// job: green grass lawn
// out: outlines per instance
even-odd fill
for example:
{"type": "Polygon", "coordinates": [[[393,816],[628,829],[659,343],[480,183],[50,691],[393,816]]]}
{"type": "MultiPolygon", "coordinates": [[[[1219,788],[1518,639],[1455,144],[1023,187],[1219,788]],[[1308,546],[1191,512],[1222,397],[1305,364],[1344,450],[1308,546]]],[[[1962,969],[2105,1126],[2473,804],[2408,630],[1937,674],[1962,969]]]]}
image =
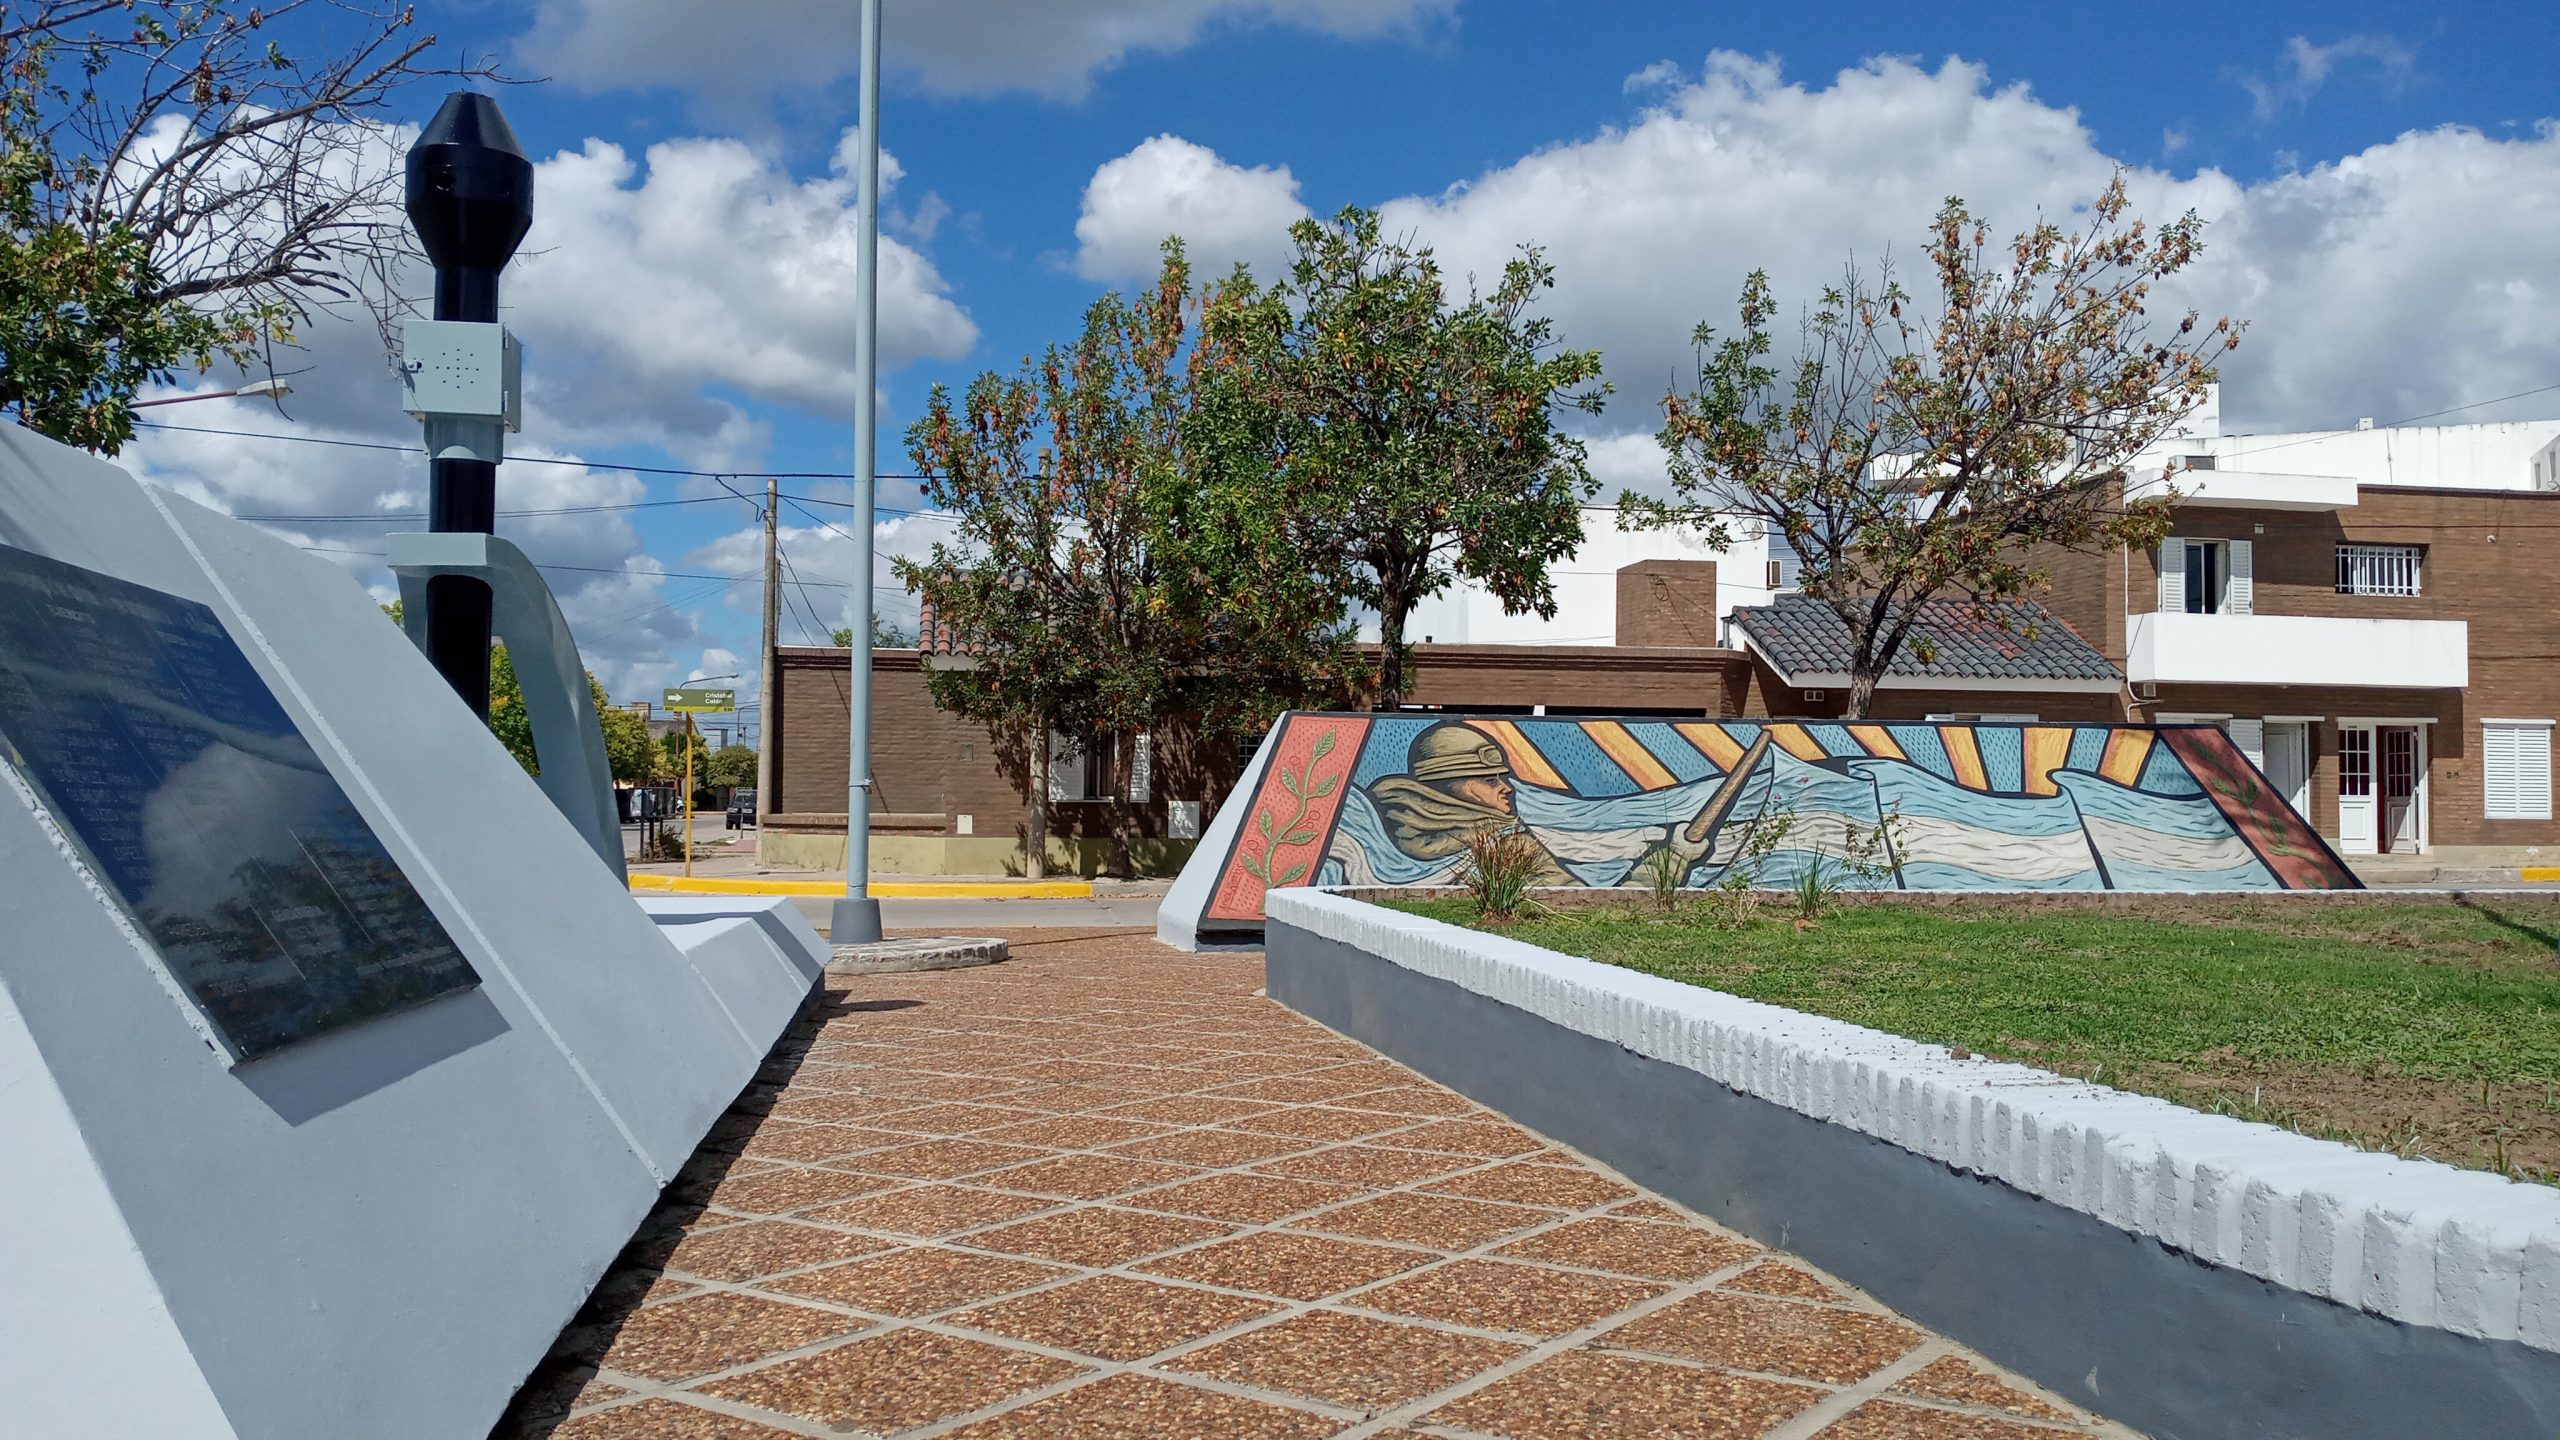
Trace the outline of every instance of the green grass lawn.
{"type": "MultiPolygon", "coordinates": [[[[1504,930],[1534,944],[1669,978],[2360,1144],[2552,1181],[2560,1170],[2560,906],[2434,903],[2297,904],[2168,897],[2142,913],[2034,907],[1941,909],[1883,903],[1836,905],[1806,929],[1775,899],[1739,928],[1718,924],[1695,902],[1670,915],[1628,903],[1554,910],[1504,930]]],[[[1476,922],[1467,900],[1400,903],[1399,908],[1464,925],[1476,922]]]]}

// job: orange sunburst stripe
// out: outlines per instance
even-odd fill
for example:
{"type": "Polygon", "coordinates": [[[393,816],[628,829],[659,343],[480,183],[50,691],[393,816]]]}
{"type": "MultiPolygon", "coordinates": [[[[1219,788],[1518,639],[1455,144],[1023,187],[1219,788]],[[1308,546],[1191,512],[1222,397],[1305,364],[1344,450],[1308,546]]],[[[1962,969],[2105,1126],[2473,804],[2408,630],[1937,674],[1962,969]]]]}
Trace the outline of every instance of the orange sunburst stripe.
{"type": "Polygon", "coordinates": [[[1957,782],[1967,788],[1986,791],[1990,789],[1986,772],[1977,747],[1973,729],[1961,726],[1941,726],[1939,734],[1957,782]]]}
{"type": "Polygon", "coordinates": [[[1906,762],[1909,758],[1884,727],[1877,725],[1862,725],[1854,724],[1847,727],[1849,733],[1873,756],[1906,762]]]}
{"type": "Polygon", "coordinates": [[[1503,751],[1516,777],[1530,784],[1548,789],[1567,789],[1567,784],[1511,721],[1479,719],[1469,722],[1493,739],[1503,751]]]}
{"type": "Polygon", "coordinates": [[[1771,736],[1775,744],[1800,760],[1811,762],[1826,758],[1826,750],[1807,733],[1803,726],[1795,724],[1778,724],[1770,727],[1771,736]]]}
{"type": "Polygon", "coordinates": [[[2099,770],[2103,776],[2121,785],[2132,787],[2137,785],[2155,737],[2153,731],[2118,727],[2112,732],[2102,755],[2099,770]]]}
{"type": "Polygon", "coordinates": [[[1697,748],[1719,771],[1730,772],[1745,754],[1745,747],[1722,727],[1712,724],[1689,722],[1675,724],[1674,729],[1697,748]]]}
{"type": "Polygon", "coordinates": [[[1645,791],[1662,789],[1678,784],[1677,778],[1622,725],[1612,721],[1587,721],[1581,727],[1599,748],[1645,791]]]}
{"type": "Polygon", "coordinates": [[[2067,765],[2074,731],[2070,728],[2030,727],[2024,733],[2025,762],[2024,775],[2026,792],[2032,795],[2049,796],[2059,794],[2059,787],[2051,778],[2051,772],[2067,765]]]}

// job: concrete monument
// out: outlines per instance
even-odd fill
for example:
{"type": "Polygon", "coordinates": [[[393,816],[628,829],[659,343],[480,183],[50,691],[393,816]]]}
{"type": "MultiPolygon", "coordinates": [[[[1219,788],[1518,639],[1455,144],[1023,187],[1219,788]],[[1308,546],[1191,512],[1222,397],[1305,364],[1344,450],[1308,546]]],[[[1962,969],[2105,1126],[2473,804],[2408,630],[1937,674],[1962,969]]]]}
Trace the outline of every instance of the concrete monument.
{"type": "Polygon", "coordinates": [[[53,1437],[435,1438],[483,1435],[703,1136],[752,1076],[824,967],[823,942],[782,902],[674,903],[654,917],[358,585],[333,564],[24,431],[0,426],[0,1273],[0,1433],[53,1437]]]}

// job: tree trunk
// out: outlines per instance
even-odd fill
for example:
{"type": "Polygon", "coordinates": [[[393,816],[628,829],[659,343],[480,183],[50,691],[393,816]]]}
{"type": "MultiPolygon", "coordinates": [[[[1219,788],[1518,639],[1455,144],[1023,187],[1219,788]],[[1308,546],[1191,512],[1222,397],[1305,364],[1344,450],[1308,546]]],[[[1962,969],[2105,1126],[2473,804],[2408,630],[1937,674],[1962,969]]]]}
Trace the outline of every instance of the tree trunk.
{"type": "Polygon", "coordinates": [[[1868,718],[1879,677],[1871,666],[1853,665],[1847,699],[1841,718],[1848,720],[1864,720],[1868,718]]]}
{"type": "Polygon", "coordinates": [[[1044,718],[1034,723],[1027,791],[1028,809],[1024,874],[1027,880],[1045,879],[1046,849],[1049,827],[1049,794],[1052,758],[1049,728],[1044,718]]]}
{"type": "Polygon", "coordinates": [[[1117,877],[1126,879],[1135,877],[1135,848],[1139,838],[1139,806],[1129,795],[1134,770],[1136,735],[1131,733],[1115,737],[1114,773],[1118,782],[1117,791],[1109,806],[1110,849],[1106,867],[1117,877]]]}
{"type": "Polygon", "coordinates": [[[1376,709],[1395,710],[1404,703],[1408,683],[1404,650],[1404,634],[1409,612],[1409,604],[1405,597],[1390,588],[1383,596],[1380,608],[1380,623],[1382,647],[1379,694],[1376,709]]]}

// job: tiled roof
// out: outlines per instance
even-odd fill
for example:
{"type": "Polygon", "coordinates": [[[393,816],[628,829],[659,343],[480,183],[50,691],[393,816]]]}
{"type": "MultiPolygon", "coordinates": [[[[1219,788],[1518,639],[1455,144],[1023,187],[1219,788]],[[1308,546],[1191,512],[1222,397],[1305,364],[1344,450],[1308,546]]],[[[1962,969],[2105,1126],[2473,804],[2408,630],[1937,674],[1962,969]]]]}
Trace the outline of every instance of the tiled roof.
{"type": "MultiPolygon", "coordinates": [[[[2006,680],[2119,680],[2121,672],[2061,619],[2032,601],[1976,602],[1960,598],[1924,601],[1921,615],[1887,668],[1886,677],[2006,680]]],[[[1801,595],[1780,595],[1767,606],[1735,608],[1732,620],[1747,642],[1785,676],[1846,674],[1850,667],[1850,631],[1826,603],[1801,595]]]]}

